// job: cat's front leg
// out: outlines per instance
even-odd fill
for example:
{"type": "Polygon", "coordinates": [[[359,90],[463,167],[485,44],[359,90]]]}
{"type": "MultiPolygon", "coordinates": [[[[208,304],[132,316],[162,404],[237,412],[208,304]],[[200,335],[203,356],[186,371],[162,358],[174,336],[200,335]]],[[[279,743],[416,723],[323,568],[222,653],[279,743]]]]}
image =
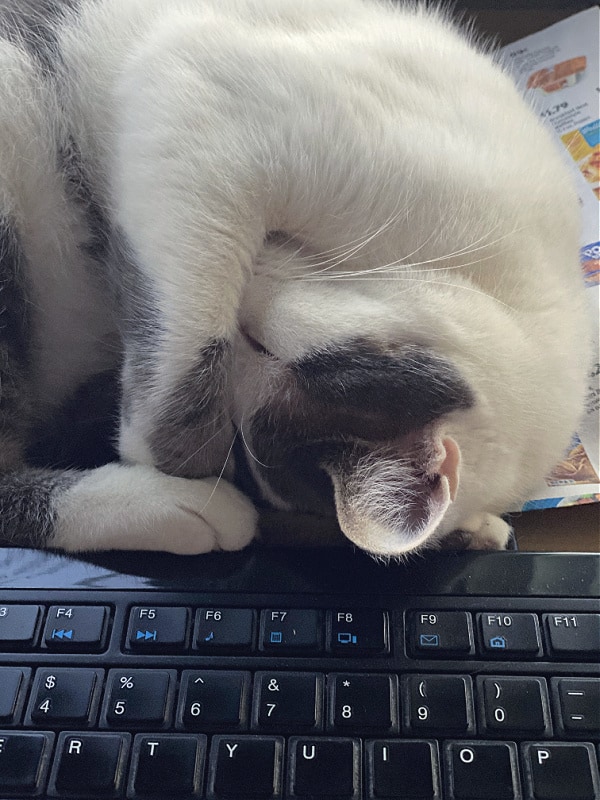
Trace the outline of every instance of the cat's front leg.
{"type": "Polygon", "coordinates": [[[60,549],[73,552],[117,549],[164,551],[179,554],[201,554],[216,550],[240,550],[253,539],[256,523],[256,513],[251,503],[227,482],[213,478],[190,480],[166,475],[151,467],[110,464],[103,467],[83,472],[23,468],[0,475],[0,540],[3,544],[60,549]]]}
{"type": "Polygon", "coordinates": [[[250,501],[224,480],[213,478],[190,480],[166,475],[150,467],[110,464],[81,475],[71,475],[72,483],[53,497],[53,531],[46,545],[72,551],[118,549],[158,550],[181,554],[200,554],[217,550],[230,551],[242,549],[253,539],[256,526],[256,513],[250,501]]]}
{"type": "MultiPolygon", "coordinates": [[[[210,188],[204,185],[202,164],[193,175],[161,175],[161,157],[154,159],[154,174],[149,175],[140,153],[123,155],[129,182],[117,189],[121,205],[117,222],[120,230],[116,274],[120,287],[124,357],[122,373],[123,407],[119,443],[120,454],[125,462],[152,465],[169,474],[192,478],[233,473],[232,445],[235,436],[231,418],[232,379],[231,370],[233,341],[238,334],[238,312],[243,290],[252,272],[253,260],[264,237],[264,223],[249,206],[249,189],[243,185],[236,187],[240,198],[219,196],[221,182],[233,184],[235,178],[224,172],[213,176],[210,188]]],[[[194,144],[189,142],[189,152],[194,152],[194,144]]]]}
{"type": "Polygon", "coordinates": [[[261,225],[249,214],[243,215],[224,204],[208,214],[209,199],[195,208],[193,220],[188,206],[197,200],[192,185],[183,181],[171,189],[172,194],[166,208],[163,196],[169,192],[168,180],[162,187],[151,178],[136,189],[136,171],[131,165],[131,185],[123,194],[122,225],[114,240],[112,273],[119,296],[124,358],[122,365],[122,408],[118,448],[124,462],[151,465],[171,475],[194,478],[216,475],[230,477],[233,472],[233,446],[235,434],[231,418],[233,341],[238,333],[238,308],[245,283],[251,273],[252,257],[263,235],[261,225]]]}

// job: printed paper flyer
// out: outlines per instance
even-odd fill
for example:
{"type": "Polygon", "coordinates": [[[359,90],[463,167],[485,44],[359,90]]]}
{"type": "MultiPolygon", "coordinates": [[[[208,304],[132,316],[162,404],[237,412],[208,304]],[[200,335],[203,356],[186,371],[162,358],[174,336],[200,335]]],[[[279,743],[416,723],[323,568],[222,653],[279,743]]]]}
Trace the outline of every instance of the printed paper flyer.
{"type": "MultiPolygon", "coordinates": [[[[548,28],[503,48],[503,57],[518,86],[534,109],[553,131],[564,148],[565,157],[572,168],[579,194],[582,216],[581,262],[585,282],[594,314],[599,317],[600,300],[600,8],[586,10],[548,28]]],[[[600,347],[594,364],[591,369],[585,417],[568,450],[524,509],[542,508],[600,501],[600,347]]]]}

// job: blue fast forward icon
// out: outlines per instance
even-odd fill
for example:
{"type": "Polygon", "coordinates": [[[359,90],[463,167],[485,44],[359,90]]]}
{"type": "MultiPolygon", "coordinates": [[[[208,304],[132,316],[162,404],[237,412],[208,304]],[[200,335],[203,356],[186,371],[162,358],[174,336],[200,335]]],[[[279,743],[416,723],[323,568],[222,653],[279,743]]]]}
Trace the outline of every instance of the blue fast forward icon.
{"type": "Polygon", "coordinates": [[[157,635],[157,630],[151,631],[145,630],[147,631],[136,630],[136,641],[141,639],[145,640],[152,640],[156,641],[157,635]]]}
{"type": "Polygon", "coordinates": [[[422,647],[439,647],[440,643],[439,634],[420,634],[419,641],[419,645],[422,647]]]}

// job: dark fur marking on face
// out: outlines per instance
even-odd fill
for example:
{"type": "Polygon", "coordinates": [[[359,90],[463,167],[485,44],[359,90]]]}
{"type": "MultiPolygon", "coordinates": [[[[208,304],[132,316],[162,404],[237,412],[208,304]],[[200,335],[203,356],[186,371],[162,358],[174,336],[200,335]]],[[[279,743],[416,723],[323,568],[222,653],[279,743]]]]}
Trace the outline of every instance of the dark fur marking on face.
{"type": "MultiPolygon", "coordinates": [[[[227,380],[230,369],[231,344],[224,340],[214,340],[201,349],[196,359],[196,364],[171,392],[162,413],[155,421],[153,434],[150,439],[150,445],[157,467],[166,472],[186,477],[202,477],[215,473],[214,444],[221,450],[219,432],[226,427],[229,420],[227,397],[227,380]]],[[[221,462],[217,467],[217,472],[222,466],[221,462]]]]}
{"type": "Polygon", "coordinates": [[[412,345],[401,348],[396,352],[382,352],[378,346],[357,338],[338,349],[312,353],[290,365],[291,378],[283,393],[253,416],[250,427],[252,446],[259,463],[254,467],[278,495],[302,510],[328,514],[333,508],[333,495],[330,479],[322,468],[323,464],[340,464],[351,452],[355,453],[358,440],[373,446],[392,442],[420,430],[444,414],[470,407],[474,401],[473,394],[454,366],[428,349],[412,345]]]}
{"type": "Polygon", "coordinates": [[[322,409],[322,415],[315,415],[319,437],[336,435],[351,436],[373,441],[384,441],[408,433],[449,412],[470,407],[474,401],[473,394],[457,370],[451,363],[427,348],[411,345],[401,348],[396,352],[383,352],[374,344],[362,339],[357,339],[340,348],[312,353],[290,365],[304,399],[299,403],[322,409]],[[326,430],[321,421],[324,414],[326,421],[326,430]]]}
{"type": "Polygon", "coordinates": [[[0,0],[0,37],[22,47],[40,66],[45,75],[54,75],[62,64],[56,36],[55,27],[66,11],[77,8],[79,4],[78,0],[0,0]]]}

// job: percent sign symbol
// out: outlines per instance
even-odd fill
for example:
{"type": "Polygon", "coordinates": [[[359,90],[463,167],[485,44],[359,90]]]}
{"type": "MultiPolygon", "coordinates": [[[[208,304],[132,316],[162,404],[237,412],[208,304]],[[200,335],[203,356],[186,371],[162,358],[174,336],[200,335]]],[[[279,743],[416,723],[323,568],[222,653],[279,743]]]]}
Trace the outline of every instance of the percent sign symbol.
{"type": "Polygon", "coordinates": [[[134,685],[133,678],[124,676],[120,678],[120,680],[121,688],[126,689],[133,689],[134,685]]]}

